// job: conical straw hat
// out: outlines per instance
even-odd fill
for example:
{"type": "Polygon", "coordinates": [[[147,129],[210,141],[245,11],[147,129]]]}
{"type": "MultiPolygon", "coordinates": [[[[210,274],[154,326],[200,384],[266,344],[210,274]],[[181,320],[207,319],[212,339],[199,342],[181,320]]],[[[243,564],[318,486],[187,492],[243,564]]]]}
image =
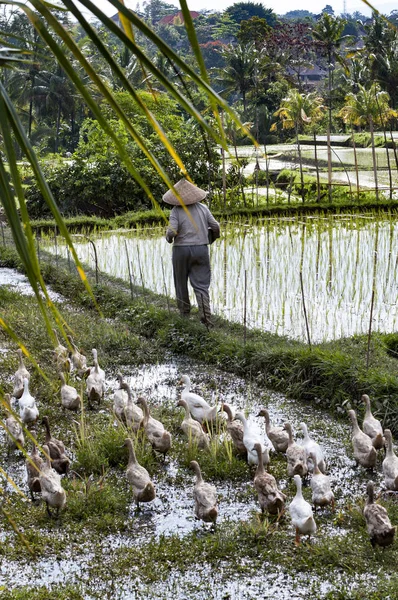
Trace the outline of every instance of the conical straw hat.
{"type": "MultiPolygon", "coordinates": [[[[174,189],[178,192],[181,198],[185,205],[193,204],[199,202],[205,198],[208,192],[200,188],[189,182],[185,179],[181,179],[179,182],[174,185],[174,189]]],[[[177,206],[182,204],[172,190],[168,190],[163,196],[163,201],[171,205],[177,206]]]]}

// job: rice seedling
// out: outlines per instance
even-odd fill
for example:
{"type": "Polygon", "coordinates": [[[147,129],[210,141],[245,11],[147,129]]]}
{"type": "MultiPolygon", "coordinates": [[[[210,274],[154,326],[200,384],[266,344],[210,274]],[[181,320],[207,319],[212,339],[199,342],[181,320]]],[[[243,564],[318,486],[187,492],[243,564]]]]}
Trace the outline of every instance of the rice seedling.
{"type": "MultiPolygon", "coordinates": [[[[394,284],[398,261],[395,256],[392,241],[398,229],[398,223],[394,214],[380,216],[376,214],[327,216],[321,215],[305,218],[305,236],[302,229],[304,220],[294,218],[257,220],[253,218],[244,221],[232,216],[223,225],[223,238],[210,249],[213,279],[210,291],[214,312],[230,320],[243,323],[246,315],[247,328],[257,328],[303,340],[308,339],[308,329],[312,343],[368,332],[371,291],[376,288],[373,312],[373,330],[392,332],[398,317],[394,293],[394,284]],[[377,272],[373,282],[373,262],[376,229],[378,231],[377,272]],[[307,331],[304,314],[300,307],[302,301],[301,278],[304,286],[308,325],[307,331]],[[245,276],[248,289],[245,294],[245,276]]],[[[171,249],[163,237],[163,228],[143,225],[136,230],[125,233],[102,233],[95,239],[100,270],[129,282],[132,276],[137,284],[158,294],[164,294],[166,288],[174,296],[171,262],[171,249]],[[164,255],[163,272],[159,272],[158,257],[164,255]],[[127,259],[126,246],[131,265],[127,259]]],[[[80,259],[93,266],[92,251],[86,241],[81,240],[76,246],[80,259]]],[[[63,251],[59,242],[58,253],[63,251]]]]}
{"type": "Polygon", "coordinates": [[[282,513],[275,518],[271,516],[262,515],[261,513],[255,511],[249,521],[242,522],[241,527],[243,535],[257,541],[265,541],[274,534],[275,534],[278,529],[279,523],[283,517],[282,513]]]}

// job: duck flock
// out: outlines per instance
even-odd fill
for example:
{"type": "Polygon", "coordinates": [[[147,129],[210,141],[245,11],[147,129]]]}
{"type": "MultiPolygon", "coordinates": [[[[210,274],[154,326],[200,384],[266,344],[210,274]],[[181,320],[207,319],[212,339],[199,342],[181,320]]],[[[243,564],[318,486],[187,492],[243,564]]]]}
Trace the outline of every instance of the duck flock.
{"type": "MultiPolygon", "coordinates": [[[[295,479],[296,493],[287,506],[296,533],[295,544],[300,544],[300,535],[314,535],[317,527],[314,515],[315,509],[330,506],[333,512],[335,498],[327,471],[327,461],[321,446],[310,437],[305,423],[299,424],[304,437],[299,443],[294,440],[291,423],[272,427],[268,411],[263,407],[257,416],[265,417],[265,434],[261,433],[243,413],[226,404],[211,406],[199,395],[191,392],[191,381],[189,375],[183,375],[180,382],[183,387],[178,405],[184,409],[184,417],[180,427],[190,444],[202,449],[210,448],[212,424],[224,416],[226,433],[230,436],[236,453],[245,458],[255,471],[253,483],[262,513],[280,516],[285,512],[287,497],[281,492],[275,479],[267,470],[272,452],[286,455],[288,477],[295,479]],[[303,498],[302,486],[309,483],[312,493],[312,505],[303,498]]],[[[142,397],[134,398],[131,388],[118,374],[119,387],[114,391],[113,412],[115,417],[127,427],[131,434],[125,441],[129,454],[126,476],[138,508],[140,503],[153,501],[156,496],[155,486],[148,472],[137,460],[134,447],[134,437],[139,430],[143,430],[154,451],[165,457],[172,444],[172,437],[161,422],[151,416],[147,401],[142,397]]],[[[40,455],[37,445],[33,443],[30,454],[26,454],[27,483],[33,501],[35,493],[40,493],[50,517],[66,506],[66,495],[61,478],[69,472],[70,462],[64,444],[52,436],[47,415],[41,421],[45,429],[45,439],[42,448],[44,459],[40,455]]],[[[352,424],[352,444],[355,462],[366,469],[374,469],[378,452],[384,452],[382,467],[386,489],[394,492],[398,491],[398,458],[394,453],[391,430],[382,428],[380,422],[372,415],[369,396],[362,395],[366,410],[361,431],[354,409],[347,412],[352,424]]],[[[70,348],[63,346],[59,341],[54,353],[55,364],[61,381],[60,398],[62,407],[74,412],[81,409],[82,399],[74,387],[66,383],[66,376],[71,370],[86,381],[87,404],[92,409],[101,404],[105,390],[105,371],[99,367],[97,351],[93,349],[93,366],[88,367],[86,359],[69,336],[70,348]]],[[[26,433],[39,421],[39,412],[35,399],[29,391],[30,374],[24,364],[22,351],[18,350],[19,367],[14,376],[13,402],[10,396],[5,396],[8,414],[5,425],[9,440],[8,451],[24,448],[26,433]]],[[[367,497],[363,513],[372,545],[387,546],[393,542],[396,528],[392,526],[385,507],[375,501],[374,483],[370,480],[367,485],[367,497]]],[[[218,515],[216,487],[203,480],[199,462],[191,461],[190,466],[195,474],[193,493],[196,518],[215,526],[218,515]]]]}

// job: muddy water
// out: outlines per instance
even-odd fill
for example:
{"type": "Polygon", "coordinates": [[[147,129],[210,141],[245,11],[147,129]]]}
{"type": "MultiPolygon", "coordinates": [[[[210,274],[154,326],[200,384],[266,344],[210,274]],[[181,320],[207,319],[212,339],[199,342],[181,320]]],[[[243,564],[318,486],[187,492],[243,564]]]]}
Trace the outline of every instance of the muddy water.
{"type": "MultiPolygon", "coordinates": [[[[28,295],[30,296],[34,294],[33,290],[31,286],[27,277],[14,269],[6,268],[0,268],[0,285],[9,287],[12,290],[22,295],[28,295]]],[[[59,294],[53,291],[49,287],[49,293],[50,299],[56,302],[63,302],[64,298],[59,294]]]]}
{"type": "MultiPolygon", "coordinates": [[[[297,574],[293,577],[273,564],[264,564],[260,572],[251,572],[250,562],[242,556],[242,566],[247,569],[248,575],[224,576],[224,569],[228,573],[228,565],[221,562],[215,569],[208,566],[193,566],[186,574],[172,569],[166,580],[155,584],[146,584],[140,576],[138,565],[132,565],[130,577],[115,577],[111,584],[97,575],[98,551],[103,557],[104,564],[111,563],[112,553],[135,545],[147,544],[164,536],[176,535],[182,537],[194,532],[198,535],[210,535],[205,526],[194,519],[192,494],[193,476],[188,470],[181,470],[174,461],[167,459],[164,465],[159,463],[158,475],[154,478],[157,489],[157,499],[136,515],[134,503],[130,505],[129,530],[135,534],[110,535],[103,538],[95,555],[89,542],[77,546],[71,541],[68,550],[58,558],[50,557],[34,561],[3,561],[0,567],[0,586],[15,587],[25,586],[36,587],[71,583],[81,585],[85,598],[131,599],[144,598],[209,599],[233,599],[276,598],[281,600],[317,597],[322,598],[325,594],[348,586],[352,589],[361,584],[361,576],[331,574],[323,578],[314,577],[309,573],[297,574]]],[[[281,395],[268,392],[232,375],[189,361],[173,357],[168,363],[137,368],[124,368],[123,373],[137,394],[143,393],[150,398],[151,404],[165,405],[173,410],[180,393],[177,383],[182,373],[190,373],[194,391],[204,396],[210,403],[223,400],[247,411],[260,431],[264,431],[264,423],[255,416],[260,406],[267,406],[273,424],[281,424],[287,420],[291,422],[296,432],[301,421],[306,422],[311,436],[323,446],[339,510],[347,498],[363,496],[368,475],[360,469],[355,469],[350,450],[350,429],[345,419],[338,423],[318,407],[301,405],[281,395]]],[[[246,493],[252,488],[251,477],[248,470],[247,480],[237,484],[215,481],[219,497],[219,525],[248,520],[258,509],[254,496],[246,493]]],[[[10,461],[8,472],[23,490],[27,489],[23,461],[14,456],[10,461]]],[[[331,518],[327,525],[320,527],[315,539],[333,535],[346,536],[347,531],[334,525],[331,518]]],[[[285,476],[279,479],[280,488],[292,499],[292,491],[285,476]]],[[[110,413],[112,403],[112,393],[108,391],[105,404],[110,413]]],[[[54,536],[64,537],[62,527],[52,530],[54,536]]],[[[378,489],[381,480],[380,467],[376,476],[378,489]]],[[[0,431],[0,443],[4,450],[4,434],[0,431]]],[[[176,421],[182,418],[182,413],[176,409],[176,421]]],[[[109,390],[113,388],[113,380],[109,378],[109,390]]]]}

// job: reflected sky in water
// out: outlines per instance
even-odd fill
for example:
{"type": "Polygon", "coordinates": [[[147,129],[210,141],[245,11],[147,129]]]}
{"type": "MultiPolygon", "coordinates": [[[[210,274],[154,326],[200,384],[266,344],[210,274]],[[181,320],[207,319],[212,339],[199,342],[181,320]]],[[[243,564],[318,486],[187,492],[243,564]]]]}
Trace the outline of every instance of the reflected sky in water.
{"type": "MultiPolygon", "coordinates": [[[[249,326],[298,339],[306,340],[306,331],[303,306],[303,294],[308,317],[311,340],[316,342],[344,337],[367,332],[369,327],[372,290],[375,289],[372,329],[387,332],[395,330],[397,325],[397,274],[398,260],[397,231],[398,221],[393,218],[376,219],[370,216],[335,216],[266,220],[250,225],[232,222],[223,224],[221,238],[210,248],[212,271],[211,300],[214,312],[234,321],[244,322],[246,308],[246,321],[249,326]],[[302,271],[303,293],[299,279],[302,271]]],[[[164,228],[156,227],[137,231],[103,233],[93,238],[97,249],[100,270],[128,281],[130,263],[134,282],[158,293],[166,293],[174,297],[171,262],[171,247],[164,238],[164,228]]],[[[77,235],[74,240],[80,260],[93,266],[93,249],[85,239],[77,235]]],[[[62,252],[60,244],[57,251],[62,252]]]]}

